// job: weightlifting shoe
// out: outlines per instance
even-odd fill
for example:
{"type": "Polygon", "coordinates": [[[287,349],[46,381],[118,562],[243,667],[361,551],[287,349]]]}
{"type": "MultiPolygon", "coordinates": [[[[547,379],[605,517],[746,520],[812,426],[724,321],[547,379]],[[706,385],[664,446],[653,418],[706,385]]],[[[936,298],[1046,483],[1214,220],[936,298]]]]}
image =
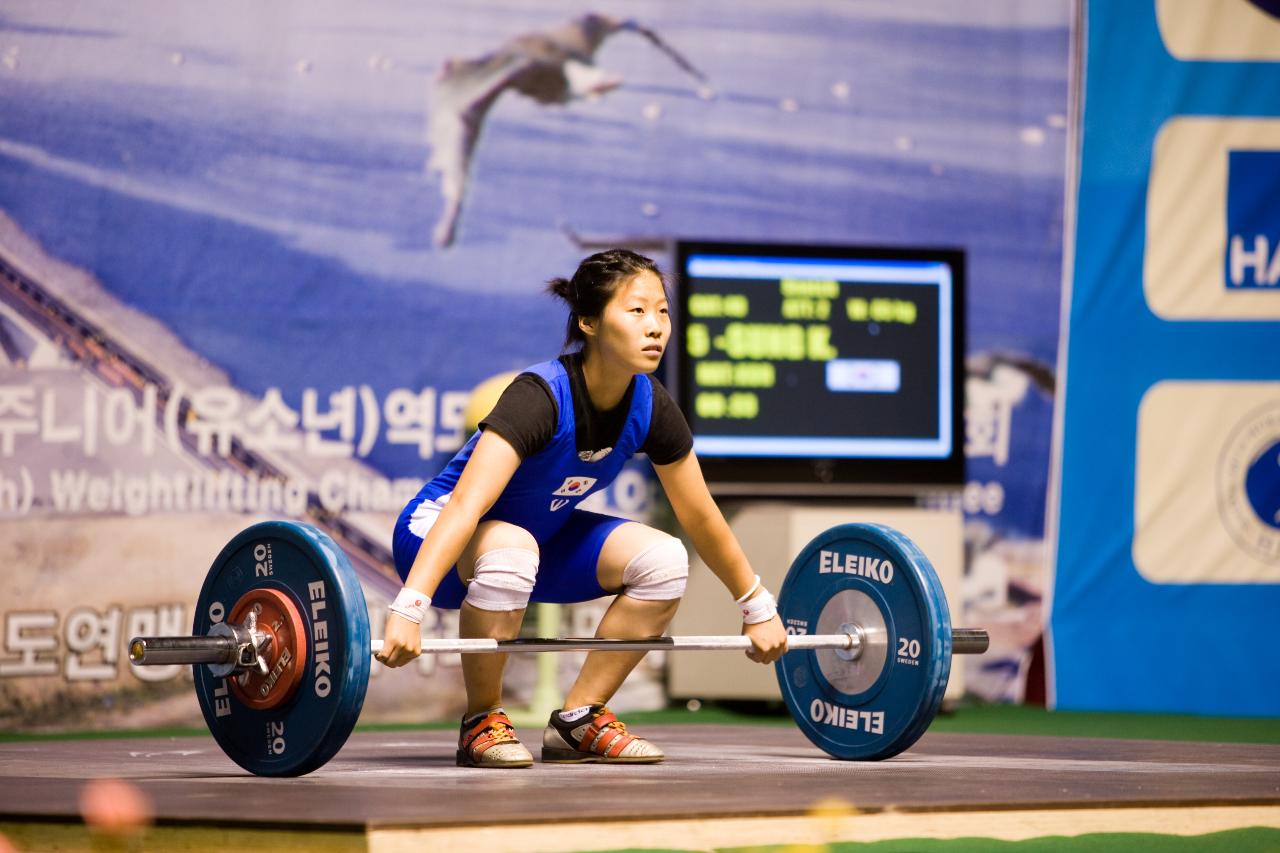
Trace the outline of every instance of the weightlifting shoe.
{"type": "Polygon", "coordinates": [[[532,755],[516,737],[513,725],[503,710],[499,708],[492,711],[463,720],[460,731],[459,744],[456,755],[457,766],[491,768],[519,768],[532,766],[533,760],[532,755]]]}
{"type": "Polygon", "coordinates": [[[628,733],[626,726],[605,705],[595,704],[583,717],[566,722],[560,716],[559,712],[552,712],[548,725],[544,731],[541,758],[544,763],[579,763],[593,762],[642,764],[662,762],[665,757],[663,751],[646,739],[628,733]]]}

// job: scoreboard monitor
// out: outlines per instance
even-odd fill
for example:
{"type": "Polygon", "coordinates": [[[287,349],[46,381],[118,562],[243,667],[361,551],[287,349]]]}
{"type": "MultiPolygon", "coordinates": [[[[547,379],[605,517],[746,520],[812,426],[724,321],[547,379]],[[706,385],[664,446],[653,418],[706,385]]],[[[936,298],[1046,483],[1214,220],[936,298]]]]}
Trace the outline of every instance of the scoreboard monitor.
{"type": "Polygon", "coordinates": [[[677,248],[674,348],[676,397],[692,428],[695,448],[712,489],[719,493],[868,493],[963,483],[963,320],[964,254],[959,250],[679,242],[677,248]]]}

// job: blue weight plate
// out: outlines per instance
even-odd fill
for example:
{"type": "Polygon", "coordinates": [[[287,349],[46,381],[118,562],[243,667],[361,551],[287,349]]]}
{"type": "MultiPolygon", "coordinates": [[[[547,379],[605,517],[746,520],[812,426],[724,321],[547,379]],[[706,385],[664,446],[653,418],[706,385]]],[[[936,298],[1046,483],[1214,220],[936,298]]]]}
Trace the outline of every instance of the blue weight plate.
{"type": "Polygon", "coordinates": [[[272,588],[285,592],[302,615],[309,640],[302,681],[295,695],[280,706],[266,710],[253,710],[236,698],[226,678],[215,677],[205,665],[194,666],[196,692],[206,723],[218,744],[238,765],[255,774],[266,776],[299,776],[321,767],[342,747],[354,726],[364,700],[369,678],[371,637],[363,591],[345,554],[328,536],[310,525],[278,521],[255,524],[235,536],[214,560],[197,601],[193,633],[203,635],[230,614],[241,596],[253,589],[272,588]]]}
{"type": "Polygon", "coordinates": [[[867,636],[859,659],[834,650],[800,651],[785,654],[775,666],[785,704],[802,731],[815,745],[838,759],[873,760],[891,757],[906,749],[922,735],[938,711],[949,675],[951,652],[951,620],[941,585],[926,556],[904,535],[884,525],[846,523],[819,534],[796,556],[779,593],[779,612],[789,633],[808,634],[841,633],[851,624],[861,627],[867,636]]]}
{"type": "Polygon", "coordinates": [[[952,661],[952,626],[949,609],[941,582],[928,559],[913,541],[900,532],[886,527],[886,534],[896,537],[901,548],[915,565],[925,568],[917,575],[925,583],[925,598],[937,605],[934,642],[938,649],[939,672],[933,683],[933,695],[926,700],[927,713],[921,713],[917,718],[916,728],[904,735],[897,751],[903,751],[916,742],[925,732],[941,706],[949,678],[952,661]]]}

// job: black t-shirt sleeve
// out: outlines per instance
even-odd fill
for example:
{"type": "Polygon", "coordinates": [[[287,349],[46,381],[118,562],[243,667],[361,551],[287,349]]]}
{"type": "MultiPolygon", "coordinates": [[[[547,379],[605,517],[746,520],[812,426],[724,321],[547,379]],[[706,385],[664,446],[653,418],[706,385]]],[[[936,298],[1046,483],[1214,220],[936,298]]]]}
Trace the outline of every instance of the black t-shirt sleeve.
{"type": "Polygon", "coordinates": [[[480,423],[480,429],[491,429],[508,441],[523,460],[546,447],[554,436],[558,418],[557,406],[545,381],[534,374],[526,373],[518,375],[503,392],[492,410],[480,423]]]}
{"type": "Polygon", "coordinates": [[[646,440],[639,450],[647,454],[653,464],[662,465],[673,463],[683,458],[693,449],[693,438],[687,422],[679,408],[662,385],[648,375],[653,391],[653,406],[650,427],[646,440]]]}

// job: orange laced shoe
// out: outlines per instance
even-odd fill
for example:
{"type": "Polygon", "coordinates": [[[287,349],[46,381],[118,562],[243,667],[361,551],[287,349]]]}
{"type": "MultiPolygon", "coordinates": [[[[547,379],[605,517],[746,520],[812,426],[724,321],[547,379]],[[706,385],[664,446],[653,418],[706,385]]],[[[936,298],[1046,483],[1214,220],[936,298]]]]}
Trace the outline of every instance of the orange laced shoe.
{"type": "Polygon", "coordinates": [[[532,755],[517,738],[513,725],[503,710],[498,708],[481,717],[463,721],[456,756],[456,765],[465,767],[508,768],[530,767],[533,762],[532,755]]]}

